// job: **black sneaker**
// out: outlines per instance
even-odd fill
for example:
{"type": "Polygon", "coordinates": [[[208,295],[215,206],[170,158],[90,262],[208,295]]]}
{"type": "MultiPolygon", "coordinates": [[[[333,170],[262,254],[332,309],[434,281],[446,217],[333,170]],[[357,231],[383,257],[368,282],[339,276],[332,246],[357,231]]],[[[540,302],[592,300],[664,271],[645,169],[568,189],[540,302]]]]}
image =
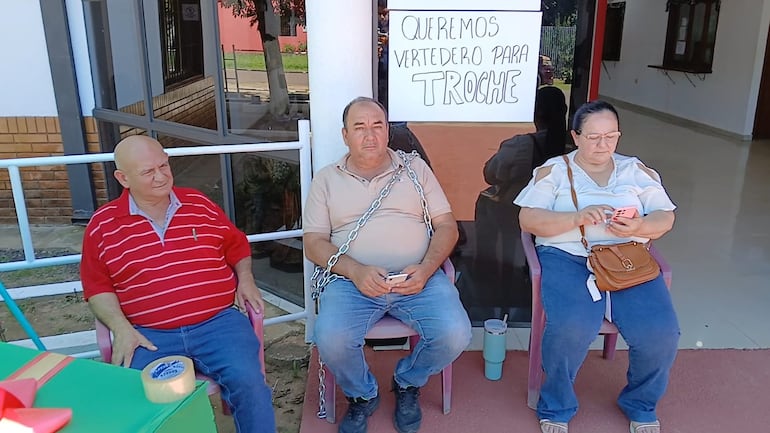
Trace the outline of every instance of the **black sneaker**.
{"type": "Polygon", "coordinates": [[[367,418],[372,415],[377,408],[380,400],[379,395],[369,400],[347,398],[349,402],[349,408],[344,418],[339,425],[339,433],[367,433],[367,418]]]}
{"type": "Polygon", "coordinates": [[[420,392],[419,387],[410,386],[406,388],[401,388],[393,379],[393,390],[396,395],[396,406],[394,416],[394,427],[400,433],[416,433],[420,427],[422,416],[418,399],[420,392]]]}

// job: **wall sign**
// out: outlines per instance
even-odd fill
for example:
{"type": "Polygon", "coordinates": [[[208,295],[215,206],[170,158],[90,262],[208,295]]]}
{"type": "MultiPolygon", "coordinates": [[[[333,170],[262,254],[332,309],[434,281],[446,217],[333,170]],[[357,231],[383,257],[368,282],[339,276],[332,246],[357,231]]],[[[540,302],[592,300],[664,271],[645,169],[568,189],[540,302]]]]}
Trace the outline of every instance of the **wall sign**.
{"type": "Polygon", "coordinates": [[[428,10],[391,10],[389,14],[388,78],[389,82],[389,115],[391,121],[430,121],[525,122],[532,121],[538,69],[541,16],[540,11],[450,11],[428,10]]]}
{"type": "Polygon", "coordinates": [[[181,7],[183,21],[199,21],[200,19],[199,4],[192,4],[184,3],[181,7]]]}

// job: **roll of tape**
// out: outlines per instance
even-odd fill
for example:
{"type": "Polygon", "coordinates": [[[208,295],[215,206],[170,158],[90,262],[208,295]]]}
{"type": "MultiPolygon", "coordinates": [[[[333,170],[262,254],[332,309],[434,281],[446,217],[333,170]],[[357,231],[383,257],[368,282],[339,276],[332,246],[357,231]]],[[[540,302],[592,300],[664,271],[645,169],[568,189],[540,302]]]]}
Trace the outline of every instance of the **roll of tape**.
{"type": "Polygon", "coordinates": [[[159,359],[149,364],[142,370],[141,375],[143,385],[146,397],[151,401],[157,403],[169,403],[182,399],[188,395],[194,390],[195,384],[195,376],[193,364],[189,358],[182,356],[168,356],[159,359]]]}

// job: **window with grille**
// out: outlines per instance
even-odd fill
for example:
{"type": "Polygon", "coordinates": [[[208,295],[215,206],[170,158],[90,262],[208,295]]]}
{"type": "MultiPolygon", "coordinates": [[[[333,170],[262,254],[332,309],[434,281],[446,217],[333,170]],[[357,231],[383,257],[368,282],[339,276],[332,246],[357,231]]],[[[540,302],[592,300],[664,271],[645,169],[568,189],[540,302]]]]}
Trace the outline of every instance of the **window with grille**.
{"type": "Polygon", "coordinates": [[[668,15],[668,23],[663,62],[662,67],[696,73],[710,73],[712,67],[719,11],[720,7],[720,0],[668,0],[667,5],[668,15]]]}
{"type": "Polygon", "coordinates": [[[608,3],[607,8],[604,41],[602,55],[602,60],[609,61],[620,61],[623,27],[626,2],[617,2],[615,3],[608,3]]]}
{"type": "Polygon", "coordinates": [[[164,85],[169,86],[203,74],[203,52],[200,7],[200,2],[173,0],[162,0],[159,13],[164,85]]]}

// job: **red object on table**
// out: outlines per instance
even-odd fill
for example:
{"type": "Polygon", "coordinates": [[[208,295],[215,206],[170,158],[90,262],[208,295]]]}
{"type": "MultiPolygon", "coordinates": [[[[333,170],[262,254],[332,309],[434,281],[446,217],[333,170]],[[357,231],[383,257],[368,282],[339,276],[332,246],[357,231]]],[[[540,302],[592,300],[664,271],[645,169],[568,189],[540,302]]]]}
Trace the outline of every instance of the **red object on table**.
{"type": "Polygon", "coordinates": [[[0,431],[5,431],[39,433],[52,433],[57,431],[67,424],[72,417],[72,410],[68,408],[33,408],[34,399],[38,389],[57,372],[73,359],[60,355],[47,352],[37,357],[11,375],[8,380],[0,381],[0,431]]]}

